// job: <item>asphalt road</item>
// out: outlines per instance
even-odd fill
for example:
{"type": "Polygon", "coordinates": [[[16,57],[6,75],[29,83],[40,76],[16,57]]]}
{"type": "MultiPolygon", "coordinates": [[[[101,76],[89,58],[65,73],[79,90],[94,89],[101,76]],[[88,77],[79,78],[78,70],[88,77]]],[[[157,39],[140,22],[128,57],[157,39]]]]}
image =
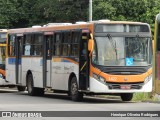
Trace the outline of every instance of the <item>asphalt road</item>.
{"type": "MultiPolygon", "coordinates": [[[[118,98],[108,98],[88,97],[84,97],[84,100],[81,102],[75,102],[71,101],[69,97],[65,94],[58,94],[48,93],[41,97],[37,96],[30,96],[25,92],[20,92],[20,93],[15,90],[5,89],[0,89],[0,110],[1,112],[8,111],[54,111],[102,111],[129,111],[159,111],[160,114],[160,102],[155,103],[145,102],[123,102],[118,98]]],[[[26,120],[53,120],[53,118],[11,118],[2,118],[1,116],[0,120],[13,120],[11,119],[17,120],[21,119],[26,120]]],[[[74,119],[75,120],[74,118],[66,117],[64,112],[58,113],[63,115],[61,116],[63,117],[54,117],[54,119],[59,120],[65,119],[66,120],[74,119]]],[[[93,117],[94,118],[88,117],[76,117],[76,119],[84,119],[82,120],[89,118],[93,120],[97,120],[97,118],[93,117]]],[[[133,117],[130,118],[126,117],[122,118],[125,119],[133,119],[133,117]]],[[[102,119],[108,119],[110,118],[103,117],[99,117],[102,119]]],[[[149,120],[152,118],[147,118],[145,120],[149,120]]],[[[140,116],[140,120],[145,118],[141,117],[140,116]]],[[[155,119],[159,119],[160,117],[158,118],[153,118],[155,119]]],[[[89,113],[85,112],[87,113],[85,114],[91,114],[89,113]]],[[[113,119],[113,117],[109,119],[113,119]]],[[[137,120],[139,120],[138,117],[137,120]]]]}

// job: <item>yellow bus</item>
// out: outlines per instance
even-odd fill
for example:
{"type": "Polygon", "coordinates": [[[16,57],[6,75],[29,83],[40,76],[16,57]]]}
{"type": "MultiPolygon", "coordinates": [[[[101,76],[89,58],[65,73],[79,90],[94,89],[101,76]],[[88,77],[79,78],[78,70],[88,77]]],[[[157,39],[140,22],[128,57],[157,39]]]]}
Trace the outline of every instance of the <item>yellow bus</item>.
{"type": "Polygon", "coordinates": [[[6,80],[5,79],[6,75],[5,74],[5,66],[6,52],[6,48],[7,44],[6,46],[7,34],[7,30],[5,29],[0,29],[0,86],[4,86],[8,85],[6,80]]]}
{"type": "Polygon", "coordinates": [[[84,95],[103,95],[101,94],[119,95],[123,101],[131,101],[134,92],[152,92],[152,44],[150,27],[147,23],[119,21],[100,20],[87,23],[70,24],[60,23],[59,24],[55,23],[41,27],[36,26],[31,28],[12,29],[8,31],[8,46],[6,62],[6,80],[19,86],[18,87],[22,92],[27,86],[28,94],[31,95],[44,95],[44,88],[51,89],[55,92],[68,93],[72,100],[77,101],[82,100],[84,95]]]}
{"type": "Polygon", "coordinates": [[[154,75],[153,73],[154,85],[154,92],[158,94],[160,94],[160,15],[159,13],[156,17],[155,22],[154,38],[154,49],[152,50],[154,50],[153,54],[154,52],[154,57],[153,61],[154,59],[153,64],[154,62],[153,67],[154,72],[153,70],[154,75]]]}

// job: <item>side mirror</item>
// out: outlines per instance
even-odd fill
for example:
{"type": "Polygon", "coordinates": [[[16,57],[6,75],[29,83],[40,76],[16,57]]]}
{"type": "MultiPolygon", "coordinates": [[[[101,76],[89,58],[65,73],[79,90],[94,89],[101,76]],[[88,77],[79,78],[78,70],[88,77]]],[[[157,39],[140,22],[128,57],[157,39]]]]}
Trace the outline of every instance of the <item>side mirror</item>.
{"type": "Polygon", "coordinates": [[[93,39],[89,39],[88,44],[89,57],[90,55],[91,57],[91,54],[94,48],[94,43],[93,39]]]}

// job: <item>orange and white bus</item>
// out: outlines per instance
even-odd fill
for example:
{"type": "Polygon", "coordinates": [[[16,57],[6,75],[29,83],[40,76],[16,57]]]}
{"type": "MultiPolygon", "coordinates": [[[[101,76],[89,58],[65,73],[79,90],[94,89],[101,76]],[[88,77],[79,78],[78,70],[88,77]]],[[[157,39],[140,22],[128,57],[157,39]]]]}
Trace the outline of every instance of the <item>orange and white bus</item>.
{"type": "Polygon", "coordinates": [[[6,80],[17,85],[22,92],[27,87],[29,95],[43,95],[45,88],[51,89],[55,92],[65,92],[75,101],[82,100],[84,93],[85,95],[96,94],[112,94],[121,96],[123,101],[131,101],[134,92],[148,92],[152,91],[152,44],[150,27],[148,24],[139,22],[130,22],[101,20],[88,23],[76,24],[51,24],[50,26],[27,28],[9,30],[8,35],[8,55],[6,65],[6,80]]]}
{"type": "Polygon", "coordinates": [[[158,94],[160,94],[160,15],[159,13],[156,17],[155,22],[154,38],[154,49],[152,50],[154,50],[153,54],[154,52],[153,70],[154,75],[153,73],[154,85],[154,92],[158,94]]]}
{"type": "Polygon", "coordinates": [[[0,29],[0,86],[7,86],[8,84],[6,80],[5,79],[6,75],[5,74],[5,65],[6,53],[6,49],[7,43],[6,45],[7,37],[7,30],[5,29],[0,29]]]}

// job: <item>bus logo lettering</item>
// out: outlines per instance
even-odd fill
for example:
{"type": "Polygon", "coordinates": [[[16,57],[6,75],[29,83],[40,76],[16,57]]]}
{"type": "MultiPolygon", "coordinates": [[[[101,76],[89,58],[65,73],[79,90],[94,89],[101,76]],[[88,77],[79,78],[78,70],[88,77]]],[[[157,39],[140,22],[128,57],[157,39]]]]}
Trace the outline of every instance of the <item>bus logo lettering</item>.
{"type": "Polygon", "coordinates": [[[115,77],[109,77],[109,80],[113,81],[117,81],[117,78],[115,77]]]}
{"type": "Polygon", "coordinates": [[[128,81],[128,78],[124,78],[124,81],[128,81]]]}

